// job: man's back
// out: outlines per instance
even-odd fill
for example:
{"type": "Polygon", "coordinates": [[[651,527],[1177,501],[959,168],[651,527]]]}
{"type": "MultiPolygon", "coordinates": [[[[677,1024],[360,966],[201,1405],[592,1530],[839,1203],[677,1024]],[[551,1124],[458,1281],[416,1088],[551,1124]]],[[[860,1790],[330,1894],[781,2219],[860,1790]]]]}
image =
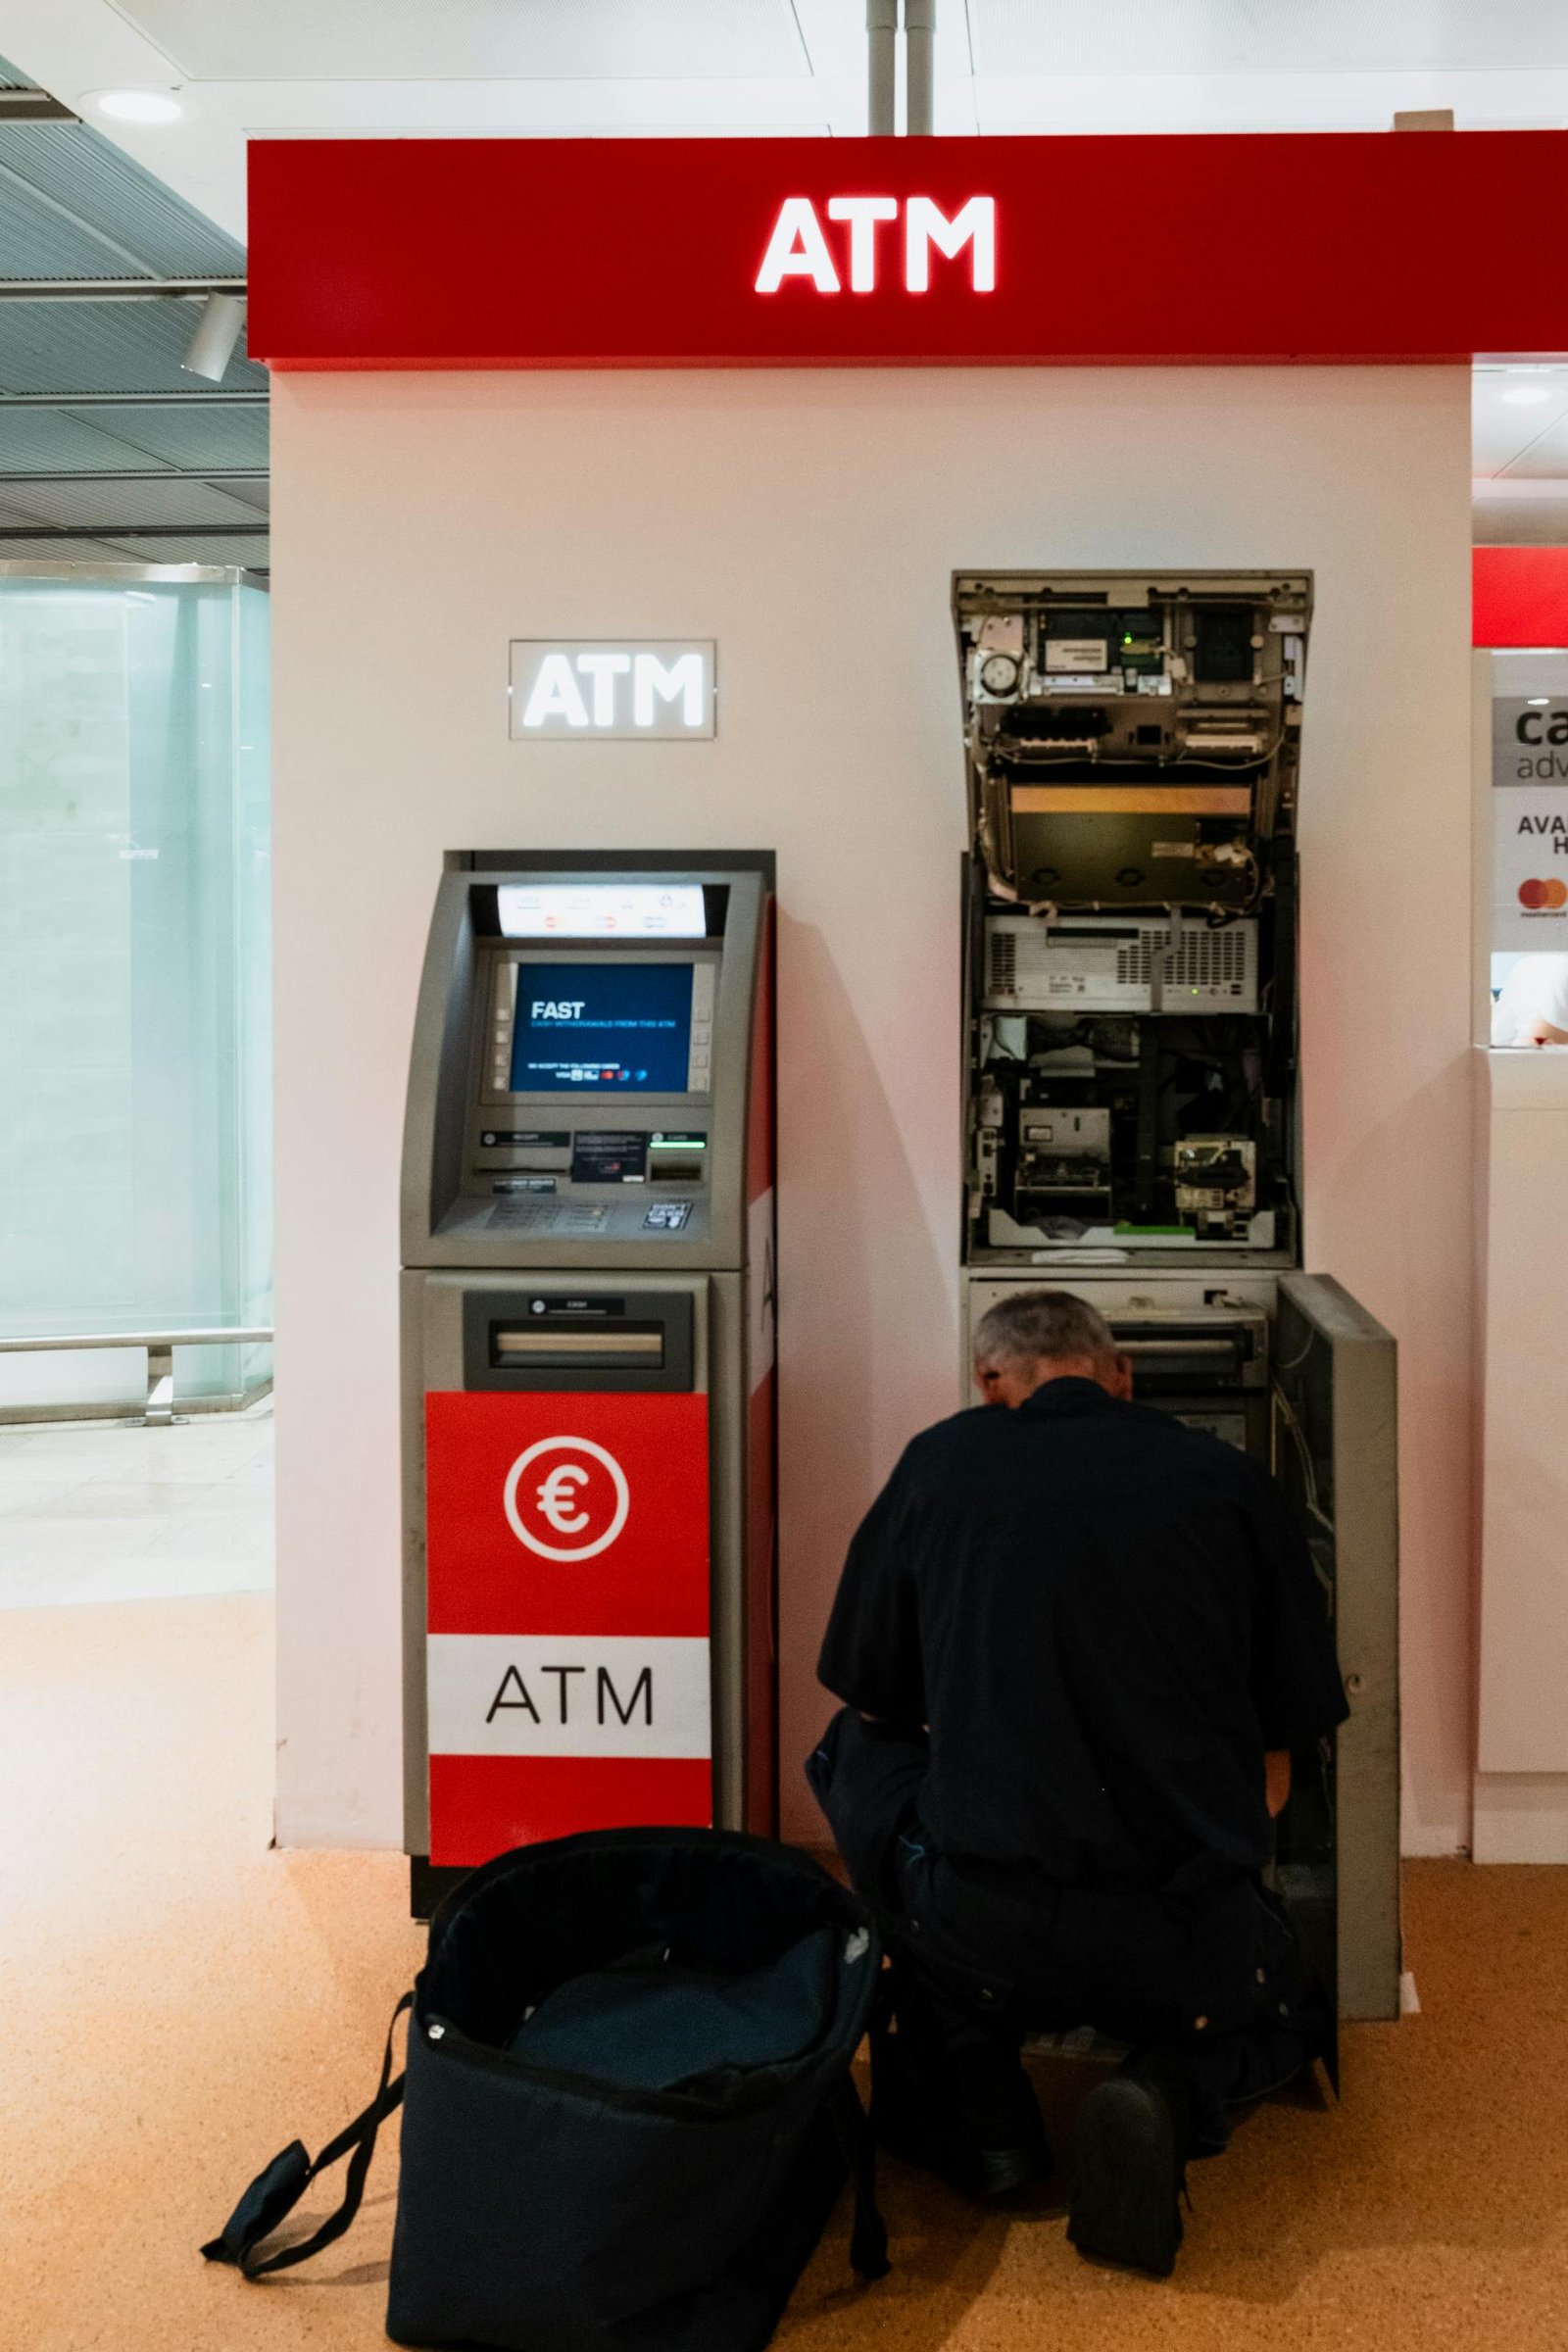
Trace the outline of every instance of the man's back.
{"type": "Polygon", "coordinates": [[[1255,1868],[1269,1852],[1262,1753],[1316,1739],[1345,1713],[1322,1598],[1300,1536],[1268,1478],[1242,1454],[1081,1378],[1051,1379],[1015,1410],[990,1405],[955,1416],[914,1440],[854,1542],[821,1656],[820,1679],[854,1706],[897,1723],[929,1723],[932,1760],[921,1811],[938,1847],[951,1856],[1027,1866],[1067,1885],[1184,1886],[1218,1869],[1255,1868]]]}

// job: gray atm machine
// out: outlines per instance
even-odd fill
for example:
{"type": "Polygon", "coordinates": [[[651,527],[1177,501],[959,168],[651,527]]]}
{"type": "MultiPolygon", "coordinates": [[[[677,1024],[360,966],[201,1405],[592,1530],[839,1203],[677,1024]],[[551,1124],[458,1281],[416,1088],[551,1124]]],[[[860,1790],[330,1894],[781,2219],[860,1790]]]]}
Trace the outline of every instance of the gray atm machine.
{"type": "Polygon", "coordinates": [[[514,1843],[622,1823],[709,1824],[769,1832],[775,1821],[775,1506],[772,855],[644,855],[450,853],[437,894],[415,1024],[402,1179],[406,1837],[418,1914],[457,1873],[514,1843]]]}
{"type": "Polygon", "coordinates": [[[1097,1303],[1135,1361],[1139,1395],[1252,1452],[1271,1467],[1306,1525],[1353,1710],[1336,1741],[1294,1759],[1293,1797],[1279,1825],[1277,1875],[1348,2019],[1397,2016],[1400,1972],[1395,1348],[1391,1337],[1330,1278],[1301,1272],[1296,813],[1312,582],[1303,572],[962,572],[953,583],[972,837],[964,871],[964,1397],[970,1397],[968,1337],[985,1308],[1024,1285],[1060,1284],[1097,1303]]]}

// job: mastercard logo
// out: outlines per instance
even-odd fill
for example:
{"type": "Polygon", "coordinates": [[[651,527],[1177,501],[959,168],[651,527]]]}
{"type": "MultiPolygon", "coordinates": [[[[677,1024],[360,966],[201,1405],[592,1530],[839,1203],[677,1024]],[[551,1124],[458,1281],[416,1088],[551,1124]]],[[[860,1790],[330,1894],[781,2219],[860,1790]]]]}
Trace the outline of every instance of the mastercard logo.
{"type": "Polygon", "coordinates": [[[1568,906],[1568,882],[1556,877],[1544,879],[1528,879],[1520,884],[1517,895],[1521,906],[1530,911],[1559,911],[1568,906]]]}

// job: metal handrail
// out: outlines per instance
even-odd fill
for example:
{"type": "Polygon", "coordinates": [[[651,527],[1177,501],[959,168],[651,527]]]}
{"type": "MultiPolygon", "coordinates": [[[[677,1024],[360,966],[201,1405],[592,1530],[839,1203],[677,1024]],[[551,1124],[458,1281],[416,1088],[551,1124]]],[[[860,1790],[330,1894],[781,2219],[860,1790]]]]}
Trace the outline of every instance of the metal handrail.
{"type": "Polygon", "coordinates": [[[81,1348],[93,1349],[124,1347],[167,1348],[204,1345],[242,1345],[270,1343],[275,1335],[271,1327],[206,1327],[199,1329],[115,1334],[73,1334],[12,1338],[0,1336],[0,1353],[81,1348]]]}
{"type": "Polygon", "coordinates": [[[173,1355],[174,1348],[210,1345],[239,1346],[270,1344],[274,1336],[272,1328],[247,1326],[113,1334],[31,1335],[19,1338],[0,1337],[0,1353],[129,1348],[143,1348],[147,1353],[147,1386],[143,1421],[150,1425],[167,1425],[174,1419],[173,1355]]]}

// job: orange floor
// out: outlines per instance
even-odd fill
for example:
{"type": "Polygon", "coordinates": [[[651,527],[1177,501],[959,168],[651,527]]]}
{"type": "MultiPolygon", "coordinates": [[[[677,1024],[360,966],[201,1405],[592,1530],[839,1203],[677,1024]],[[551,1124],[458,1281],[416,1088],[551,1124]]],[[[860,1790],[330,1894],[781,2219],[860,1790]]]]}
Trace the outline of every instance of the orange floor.
{"type": "MultiPolygon", "coordinates": [[[[202,2265],[195,2252],[255,2168],[296,2132],[318,2145],[368,2096],[387,2012],[419,1956],[399,1857],[269,1851],[270,1600],[242,1595],[4,1612],[0,1632],[0,2346],[23,2352],[249,2352],[249,2348],[376,2346],[380,2336],[396,2146],[378,2158],[362,2223],[314,2269],[263,2287],[202,2265]]],[[[778,2339],[794,2352],[1008,2352],[1193,2346],[1193,2352],[1474,2347],[1559,2352],[1568,2344],[1568,1873],[1430,1864],[1407,1875],[1408,1945],[1424,2014],[1347,2035],[1345,2104],[1337,2113],[1274,2107],[1250,2122],[1227,2158],[1195,2171],[1187,2251],[1167,2287],[1086,2268],[1065,2244],[1060,2215],[982,2219],[941,2188],[889,2165],[884,2185],[897,2269],[869,2291],[850,2284],[842,2220],[803,2282],[778,2339]]],[[[1045,2078],[1053,2112],[1073,2088],[1060,2068],[1045,2078]]]]}

